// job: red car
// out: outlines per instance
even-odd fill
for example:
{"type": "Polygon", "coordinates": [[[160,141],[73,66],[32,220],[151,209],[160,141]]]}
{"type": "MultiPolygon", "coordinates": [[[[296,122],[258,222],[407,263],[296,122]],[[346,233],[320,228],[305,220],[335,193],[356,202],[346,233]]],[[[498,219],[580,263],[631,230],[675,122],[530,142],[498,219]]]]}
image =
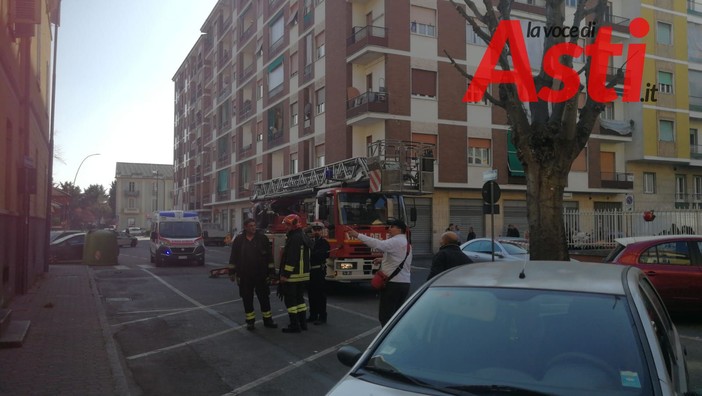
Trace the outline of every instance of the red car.
{"type": "Polygon", "coordinates": [[[688,311],[702,311],[702,236],[688,235],[660,235],[662,236],[615,238],[616,246],[604,262],[631,265],[640,268],[648,277],[657,289],[669,311],[673,312],[688,311]]]}

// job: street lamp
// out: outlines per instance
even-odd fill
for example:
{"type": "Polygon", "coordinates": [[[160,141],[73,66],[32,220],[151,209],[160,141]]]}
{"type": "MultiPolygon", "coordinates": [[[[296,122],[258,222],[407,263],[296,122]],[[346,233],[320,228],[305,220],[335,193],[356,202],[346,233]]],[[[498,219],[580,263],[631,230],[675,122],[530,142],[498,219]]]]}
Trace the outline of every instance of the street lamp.
{"type": "Polygon", "coordinates": [[[73,187],[75,187],[75,185],[78,173],[80,170],[85,160],[90,157],[100,155],[100,153],[96,153],[88,155],[81,161],[81,162],[75,174],[73,182],[73,187]]]}

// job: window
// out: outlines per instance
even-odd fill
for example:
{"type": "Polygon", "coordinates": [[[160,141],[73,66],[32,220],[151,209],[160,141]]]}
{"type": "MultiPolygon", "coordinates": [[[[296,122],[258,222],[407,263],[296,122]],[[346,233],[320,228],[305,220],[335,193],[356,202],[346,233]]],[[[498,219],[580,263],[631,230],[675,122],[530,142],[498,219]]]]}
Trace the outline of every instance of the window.
{"type": "Polygon", "coordinates": [[[685,175],[675,175],[675,200],[678,202],[682,202],[686,201],[686,179],[685,175]]]}
{"type": "MultiPolygon", "coordinates": [[[[467,36],[466,40],[468,44],[472,44],[482,46],[486,46],[486,45],[485,41],[476,34],[474,30],[472,25],[469,22],[467,25],[467,36]]],[[[484,30],[486,29],[481,25],[480,27],[484,30]]]]}
{"type": "Polygon", "coordinates": [[[659,141],[663,141],[672,142],[674,141],[674,125],[673,121],[667,120],[659,120],[659,141]]]}
{"type": "Polygon", "coordinates": [[[658,79],[659,91],[662,93],[673,94],[673,74],[669,72],[659,71],[658,74],[658,79]]]}
{"type": "Polygon", "coordinates": [[[410,6],[410,31],[415,34],[432,37],[436,37],[436,11],[433,9],[415,6],[410,6]]]}
{"type": "Polygon", "coordinates": [[[297,153],[293,154],[291,154],[290,163],[290,173],[293,174],[298,173],[299,171],[298,164],[297,153]]]}
{"type": "Polygon", "coordinates": [[[607,120],[613,120],[615,119],[614,108],[614,103],[610,102],[611,103],[606,103],[605,106],[604,110],[600,115],[601,118],[607,120]]]}
{"type": "Polygon", "coordinates": [[[697,202],[702,201],[702,176],[694,176],[694,193],[693,200],[697,202]]]}
{"type": "Polygon", "coordinates": [[[229,188],[229,171],[225,169],[226,170],[221,170],[217,172],[217,191],[220,192],[224,192],[228,190],[229,188]]]}
{"type": "Polygon", "coordinates": [[[259,100],[263,98],[263,83],[260,79],[257,83],[257,99],[259,100]]]}
{"type": "Polygon", "coordinates": [[[656,40],[658,44],[672,45],[672,25],[668,23],[658,21],[657,23],[656,40]]]}
{"type": "Polygon", "coordinates": [[[135,202],[136,202],[134,198],[128,198],[128,200],[127,205],[128,209],[136,209],[136,207],[135,202]]]}
{"type": "Polygon", "coordinates": [[[412,89],[411,93],[414,95],[435,98],[436,96],[436,72],[418,69],[412,69],[412,89]]]}
{"type": "Polygon", "coordinates": [[[565,2],[567,7],[576,7],[577,3],[577,0],[566,0],[566,2],[565,2]]]}
{"type": "Polygon", "coordinates": [[[643,193],[648,194],[655,194],[656,192],[656,177],[655,173],[648,172],[644,172],[643,177],[643,193]]]}
{"type": "Polygon", "coordinates": [[[282,60],[282,56],[272,63],[269,67],[268,80],[268,91],[269,95],[273,95],[275,90],[277,94],[277,89],[281,88],[284,81],[284,69],[282,60]]]}
{"type": "Polygon", "coordinates": [[[325,88],[322,88],[316,91],[316,106],[317,114],[319,114],[324,113],[325,109],[325,88]]]}
{"type": "Polygon", "coordinates": [[[131,192],[132,192],[136,191],[135,186],[135,182],[129,182],[128,185],[128,191],[131,192]]]}
{"type": "Polygon", "coordinates": [[[296,126],[298,123],[298,105],[296,101],[295,103],[291,104],[290,108],[291,118],[291,126],[296,126]]]}
{"type": "Polygon", "coordinates": [[[297,74],[298,72],[298,52],[295,52],[290,55],[290,67],[291,71],[290,75],[293,76],[297,74]]]}
{"type": "Polygon", "coordinates": [[[325,56],[325,37],[324,33],[320,33],[320,34],[316,36],[316,47],[317,59],[319,59],[325,56]]]}
{"type": "Polygon", "coordinates": [[[320,167],[325,165],[325,161],[324,144],[320,144],[322,145],[317,145],[315,148],[316,160],[315,167],[320,167]]]}
{"type": "Polygon", "coordinates": [[[475,165],[490,165],[491,161],[491,139],[470,138],[468,144],[469,145],[468,152],[468,163],[475,165]]]}
{"type": "Polygon", "coordinates": [[[270,24],[270,31],[269,46],[274,47],[283,39],[284,31],[284,26],[283,15],[281,14],[275,21],[270,24]]]}
{"type": "Polygon", "coordinates": [[[674,241],[660,244],[653,246],[642,252],[639,258],[639,262],[643,264],[659,264],[682,265],[691,265],[691,257],[687,241],[674,241]]]}

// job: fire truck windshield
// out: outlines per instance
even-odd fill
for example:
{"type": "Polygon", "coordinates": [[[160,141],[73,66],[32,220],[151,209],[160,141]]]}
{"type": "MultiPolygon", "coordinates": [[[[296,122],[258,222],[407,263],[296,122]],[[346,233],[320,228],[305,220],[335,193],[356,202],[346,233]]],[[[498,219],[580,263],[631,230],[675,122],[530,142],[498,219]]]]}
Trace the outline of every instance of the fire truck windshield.
{"type": "Polygon", "coordinates": [[[369,225],[378,224],[385,224],[388,218],[403,218],[404,213],[401,210],[400,201],[397,196],[380,194],[356,193],[339,193],[338,198],[339,224],[365,224],[369,225]]]}

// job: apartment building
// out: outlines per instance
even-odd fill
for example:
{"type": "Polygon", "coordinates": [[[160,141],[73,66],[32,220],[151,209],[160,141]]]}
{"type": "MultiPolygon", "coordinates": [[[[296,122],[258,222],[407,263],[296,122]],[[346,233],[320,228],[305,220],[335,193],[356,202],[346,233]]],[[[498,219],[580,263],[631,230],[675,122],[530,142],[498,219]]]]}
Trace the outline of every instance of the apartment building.
{"type": "Polygon", "coordinates": [[[52,191],[49,176],[51,159],[50,136],[50,92],[51,88],[50,71],[53,35],[52,23],[58,23],[59,1],[37,1],[0,0],[0,63],[0,185],[0,236],[0,294],[0,307],[15,295],[25,293],[38,277],[48,269],[46,265],[46,243],[31,244],[31,241],[43,241],[47,239],[49,225],[47,213],[52,191]]]}
{"type": "Polygon", "coordinates": [[[154,212],[160,210],[170,210],[174,208],[173,196],[174,174],[173,165],[167,164],[131,163],[117,162],[115,177],[116,186],[115,190],[116,198],[115,202],[117,218],[116,224],[120,230],[130,227],[150,228],[150,221],[154,212]]]}
{"type": "MultiPolygon", "coordinates": [[[[502,234],[510,222],[527,231],[524,172],[512,144],[505,111],[486,103],[462,103],[467,82],[451,65],[446,52],[473,73],[484,55],[486,45],[447,0],[359,0],[337,1],[303,0],[220,0],[201,28],[202,34],[175,75],[175,207],[202,211],[227,229],[241,228],[241,221],[249,215],[253,183],[365,154],[368,143],[381,139],[397,139],[431,143],[437,146],[433,195],[409,199],[420,215],[412,234],[416,252],[427,253],[438,248],[438,237],[449,223],[473,227],[478,235],[489,235],[490,217],[483,214],[482,188],[484,171],[495,169],[502,190],[501,213],[495,216],[496,234],[502,234]]],[[[650,163],[654,165],[658,183],[687,167],[691,184],[696,164],[691,159],[687,131],[698,128],[688,121],[688,90],[685,94],[646,103],[617,101],[607,106],[586,147],[572,166],[564,199],[568,210],[642,210],[658,199],[643,192],[650,163]],[[666,102],[672,110],[676,138],[672,149],[658,143],[658,123],[651,119],[666,102]]],[[[626,62],[628,43],[644,41],[647,45],[645,80],[658,83],[653,67],[664,56],[656,43],[654,11],[669,6],[619,0],[608,3],[604,25],[613,27],[613,42],[625,45],[624,56],[613,58],[607,73],[611,75],[626,62]],[[641,40],[632,40],[629,30],[630,19],[641,14],[651,22],[651,33],[641,40]]],[[[512,16],[524,23],[544,24],[545,0],[517,0],[512,7],[512,16]]],[[[686,19],[694,17],[674,1],[662,22],[672,23],[671,40],[684,40],[686,19]]],[[[683,68],[685,76],[676,78],[675,89],[686,90],[688,48],[672,43],[669,62],[683,68]]],[[[541,59],[542,43],[526,39],[530,60],[541,59]]],[[[572,20],[576,0],[566,0],[566,18],[572,20]]],[[[660,194],[673,192],[672,185],[658,185],[660,194]]],[[[575,60],[575,67],[584,65],[584,57],[575,60]]],[[[531,62],[535,72],[540,63],[531,62]]],[[[615,87],[621,95],[623,85],[615,87]]]]}

